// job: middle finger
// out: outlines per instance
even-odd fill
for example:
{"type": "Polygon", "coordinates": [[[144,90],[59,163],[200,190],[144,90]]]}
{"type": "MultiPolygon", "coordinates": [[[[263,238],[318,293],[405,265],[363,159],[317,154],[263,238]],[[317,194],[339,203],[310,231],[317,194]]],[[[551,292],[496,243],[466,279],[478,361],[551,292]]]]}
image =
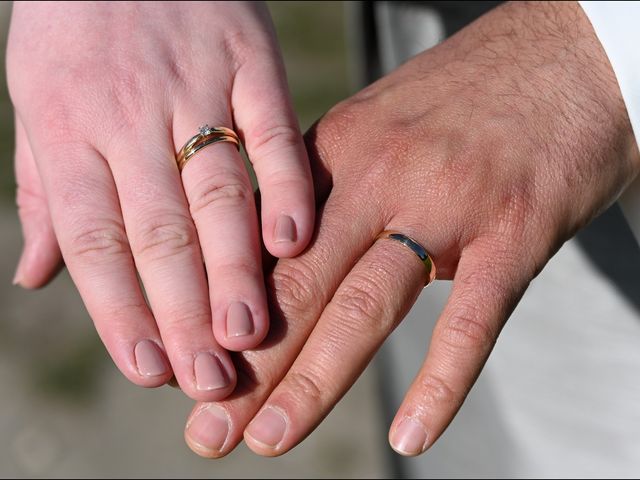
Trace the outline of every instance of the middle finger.
{"type": "Polygon", "coordinates": [[[168,127],[163,131],[156,127],[134,132],[120,143],[121,147],[108,156],[119,196],[124,220],[133,255],[176,377],[183,391],[196,400],[219,400],[230,394],[235,385],[236,375],[229,355],[214,339],[211,327],[211,314],[202,257],[195,229],[184,194],[170,139],[171,132],[168,127]],[[145,138],[144,152],[139,147],[139,138],[145,138]]]}

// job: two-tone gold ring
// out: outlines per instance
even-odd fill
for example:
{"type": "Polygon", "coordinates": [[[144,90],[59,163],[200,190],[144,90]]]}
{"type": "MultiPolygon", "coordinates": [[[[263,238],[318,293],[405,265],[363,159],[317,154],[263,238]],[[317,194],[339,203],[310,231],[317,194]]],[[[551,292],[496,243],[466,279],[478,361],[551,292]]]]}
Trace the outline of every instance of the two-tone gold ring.
{"type": "Polygon", "coordinates": [[[220,142],[225,142],[234,143],[239,150],[240,142],[238,136],[233,130],[225,127],[211,127],[204,125],[199,128],[199,133],[195,135],[187,141],[178,154],[176,159],[179,170],[182,171],[189,159],[202,149],[212,144],[220,142]]]}
{"type": "Polygon", "coordinates": [[[431,257],[425,248],[418,242],[412,238],[397,231],[393,230],[385,230],[376,237],[376,240],[383,239],[388,239],[396,241],[404,245],[416,254],[425,267],[427,274],[427,279],[425,283],[425,287],[432,283],[436,277],[436,267],[431,257]]]}

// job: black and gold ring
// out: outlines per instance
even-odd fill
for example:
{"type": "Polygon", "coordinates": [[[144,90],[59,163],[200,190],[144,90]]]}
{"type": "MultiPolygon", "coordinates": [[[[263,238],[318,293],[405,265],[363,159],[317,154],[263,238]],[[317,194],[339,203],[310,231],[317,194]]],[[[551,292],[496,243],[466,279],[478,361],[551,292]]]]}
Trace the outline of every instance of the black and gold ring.
{"type": "Polygon", "coordinates": [[[425,248],[419,243],[410,237],[394,230],[385,230],[376,237],[376,240],[383,239],[389,239],[394,240],[406,246],[414,252],[425,266],[427,273],[427,280],[425,284],[425,287],[432,283],[436,276],[436,267],[431,257],[425,248]]]}

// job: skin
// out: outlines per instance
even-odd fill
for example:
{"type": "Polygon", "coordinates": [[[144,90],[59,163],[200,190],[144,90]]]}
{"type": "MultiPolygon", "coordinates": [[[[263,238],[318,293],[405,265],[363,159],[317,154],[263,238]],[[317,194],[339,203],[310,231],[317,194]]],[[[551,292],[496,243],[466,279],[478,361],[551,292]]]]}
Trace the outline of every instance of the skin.
{"type": "Polygon", "coordinates": [[[121,372],[134,383],[148,387],[164,385],[174,374],[182,389],[195,400],[221,400],[233,390],[237,377],[227,350],[255,348],[267,335],[269,320],[261,261],[260,228],[250,180],[238,151],[229,143],[216,144],[195,155],[180,174],[175,161],[176,152],[203,125],[234,127],[241,137],[255,169],[262,195],[262,239],[271,255],[288,258],[302,252],[311,237],[314,222],[313,189],[307,155],[291,105],[284,70],[268,11],[263,3],[241,2],[164,3],[161,8],[150,2],[15,3],[7,53],[8,84],[16,115],[16,149],[17,199],[25,244],[14,282],[30,289],[43,286],[65,262],[103,341],[121,372]],[[250,312],[250,328],[238,337],[229,331],[230,311],[250,312]],[[208,365],[204,378],[199,376],[198,357],[208,365]],[[279,220],[295,222],[282,230],[279,220]],[[218,377],[211,379],[211,368],[217,368],[218,377]],[[147,305],[137,273],[148,297],[147,305]]]}
{"type": "Polygon", "coordinates": [[[362,372],[383,341],[408,312],[424,285],[425,269],[412,252],[395,241],[374,239],[383,229],[396,229],[416,239],[430,250],[441,280],[453,280],[453,290],[435,328],[427,356],[390,428],[390,445],[403,455],[418,455],[430,447],[449,425],[479,375],[503,327],[528,285],[563,243],[613,202],[639,172],[640,158],[613,71],[588,20],[576,3],[514,3],[497,8],[441,45],[414,58],[400,68],[329,111],[306,135],[319,201],[317,232],[309,249],[295,259],[279,260],[268,280],[273,328],[262,349],[239,355],[239,389],[225,402],[199,403],[190,416],[184,436],[194,452],[207,457],[226,456],[242,439],[259,455],[274,456],[287,452],[312,432],[362,372]]]}

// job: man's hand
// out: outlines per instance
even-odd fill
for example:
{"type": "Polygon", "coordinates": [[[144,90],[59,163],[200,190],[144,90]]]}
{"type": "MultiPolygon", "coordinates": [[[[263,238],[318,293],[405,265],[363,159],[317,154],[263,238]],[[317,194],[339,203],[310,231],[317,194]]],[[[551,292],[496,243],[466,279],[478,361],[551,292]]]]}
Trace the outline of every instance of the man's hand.
{"type": "Polygon", "coordinates": [[[313,190],[307,157],[291,104],[276,39],[266,6],[259,2],[127,2],[18,3],[14,6],[7,58],[9,88],[16,111],[18,201],[26,244],[14,281],[28,288],[42,285],[55,273],[62,255],[102,339],[118,367],[135,384],[158,387],[175,375],[184,392],[196,400],[221,400],[234,389],[236,374],[226,349],[237,350],[256,347],[268,332],[268,313],[261,260],[260,230],[250,180],[235,146],[224,142],[206,148],[191,159],[180,174],[176,164],[176,151],[205,124],[237,129],[253,162],[262,194],[262,236],[269,251],[280,258],[295,255],[306,247],[313,230],[313,190]],[[145,300],[137,272],[143,282],[150,308],[145,300]]]}
{"type": "Polygon", "coordinates": [[[396,71],[331,110],[307,135],[322,205],[318,215],[318,233],[309,250],[296,259],[280,260],[271,277],[272,301],[280,319],[269,349],[244,354],[239,394],[226,402],[197,405],[187,425],[186,440],[197,453],[207,456],[224,456],[244,437],[250,448],[261,455],[279,455],[291,449],[315,428],[357,378],[381,344],[414,303],[425,281],[425,268],[411,251],[392,240],[374,240],[383,229],[395,229],[420,241],[433,255],[440,279],[453,279],[453,291],[436,325],[428,355],[390,429],[390,444],[402,455],[417,455],[433,444],[454,417],[479,374],[503,326],[528,285],[562,243],[614,201],[639,170],[640,160],[613,71],[585,15],[576,3],[512,3],[496,9],[442,45],[411,60],[396,71]]]}

